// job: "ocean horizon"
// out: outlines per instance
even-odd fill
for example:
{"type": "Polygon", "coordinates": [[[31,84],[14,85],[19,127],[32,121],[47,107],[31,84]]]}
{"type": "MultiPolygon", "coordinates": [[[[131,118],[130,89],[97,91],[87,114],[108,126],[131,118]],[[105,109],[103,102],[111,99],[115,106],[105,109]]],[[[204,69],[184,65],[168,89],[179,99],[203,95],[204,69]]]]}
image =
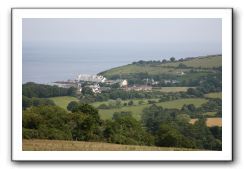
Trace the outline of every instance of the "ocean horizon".
{"type": "Polygon", "coordinates": [[[43,83],[45,84],[50,83],[57,81],[62,81],[75,79],[79,74],[97,74],[100,72],[116,67],[132,63],[132,62],[142,60],[159,60],[168,59],[173,56],[178,59],[181,58],[202,56],[210,54],[215,54],[219,52],[213,50],[209,52],[200,51],[194,50],[190,51],[186,50],[173,50],[169,48],[162,47],[156,44],[149,44],[151,45],[140,43],[142,44],[81,44],[78,46],[66,45],[27,45],[23,46],[22,58],[23,66],[22,79],[22,83],[30,82],[43,83]]]}

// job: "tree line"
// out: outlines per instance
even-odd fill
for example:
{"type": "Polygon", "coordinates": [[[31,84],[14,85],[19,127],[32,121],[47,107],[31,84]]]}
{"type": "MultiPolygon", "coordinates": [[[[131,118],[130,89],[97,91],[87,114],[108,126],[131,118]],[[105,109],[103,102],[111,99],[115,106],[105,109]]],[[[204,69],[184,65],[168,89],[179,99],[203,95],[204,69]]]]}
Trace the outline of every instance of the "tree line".
{"type": "Polygon", "coordinates": [[[27,83],[22,85],[22,95],[23,95],[29,98],[35,97],[38,98],[44,98],[60,96],[74,96],[76,93],[76,88],[72,87],[68,88],[64,88],[56,86],[57,85],[51,86],[52,85],[39,84],[31,82],[29,82],[27,83]]]}
{"type": "Polygon", "coordinates": [[[131,112],[115,112],[111,120],[102,120],[98,114],[98,110],[91,105],[77,102],[72,102],[67,106],[69,112],[54,105],[33,106],[23,111],[23,138],[28,139],[36,138],[43,139],[76,140],[83,141],[96,141],[121,144],[140,145],[150,145],[170,147],[180,147],[215,150],[221,150],[221,139],[222,127],[214,127],[210,128],[206,126],[205,119],[200,119],[194,124],[189,123],[190,116],[186,114],[177,112],[175,109],[165,109],[154,104],[149,107],[144,109],[141,121],[136,120],[133,116],[131,112]]]}

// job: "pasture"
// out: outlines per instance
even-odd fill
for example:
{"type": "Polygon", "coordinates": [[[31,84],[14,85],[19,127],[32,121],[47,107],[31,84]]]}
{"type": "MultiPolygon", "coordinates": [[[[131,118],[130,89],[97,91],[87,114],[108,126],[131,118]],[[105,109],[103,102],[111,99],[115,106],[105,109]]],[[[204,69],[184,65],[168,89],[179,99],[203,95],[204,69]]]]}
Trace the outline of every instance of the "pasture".
{"type": "Polygon", "coordinates": [[[205,68],[209,68],[218,67],[222,66],[222,56],[209,56],[205,57],[199,57],[185,61],[180,62],[180,61],[168,63],[162,64],[160,65],[164,67],[166,66],[167,68],[167,66],[178,67],[180,63],[182,63],[187,66],[189,67],[200,68],[198,67],[205,68]]]}
{"type": "MultiPolygon", "coordinates": [[[[129,111],[131,111],[134,118],[135,118],[138,120],[140,120],[143,109],[150,106],[150,104],[142,104],[144,105],[126,106],[120,108],[106,109],[99,109],[99,114],[102,119],[111,119],[113,115],[114,112],[129,111]]],[[[201,98],[190,98],[186,99],[181,99],[169,101],[164,102],[156,103],[157,106],[161,106],[164,108],[169,108],[169,109],[173,108],[180,109],[185,104],[193,104],[197,107],[200,107],[202,104],[207,102],[207,99],[201,98]]]]}
{"type": "Polygon", "coordinates": [[[66,110],[67,110],[67,105],[72,101],[79,101],[76,97],[66,96],[62,96],[58,97],[52,97],[48,99],[53,100],[56,105],[66,110]]]}
{"type": "MultiPolygon", "coordinates": [[[[129,100],[121,100],[121,104],[128,103],[129,101],[133,101],[133,105],[138,105],[147,104],[148,100],[154,101],[158,102],[159,99],[131,99],[129,100]]],[[[114,100],[107,100],[109,101],[104,101],[91,103],[91,105],[92,105],[97,108],[99,106],[102,104],[104,104],[108,105],[110,101],[116,101],[114,100]]]]}
{"type": "MultiPolygon", "coordinates": [[[[191,68],[201,69],[201,72],[205,70],[200,68],[210,69],[222,66],[222,57],[223,56],[220,55],[216,56],[210,56],[193,58],[188,60],[182,61],[169,62],[165,63],[161,63],[157,65],[149,64],[141,64],[143,65],[137,64],[129,64],[127,65],[114,68],[98,73],[106,77],[110,77],[116,75],[128,75],[142,73],[146,73],[150,75],[168,74],[175,75],[179,75],[180,72],[184,72],[188,74],[190,72],[191,68]],[[181,63],[187,66],[186,68],[180,68],[178,67],[180,63],[181,63]]],[[[198,76],[200,76],[200,74],[196,73],[198,76]]],[[[192,75],[190,74],[191,79],[192,75]]]]}
{"type": "Polygon", "coordinates": [[[75,141],[55,140],[43,140],[39,139],[29,140],[24,139],[23,141],[22,150],[25,151],[192,151],[192,150],[196,151],[197,149],[180,148],[170,147],[164,147],[148,146],[128,145],[115,144],[100,142],[93,142],[75,141]]]}
{"type": "Polygon", "coordinates": [[[220,98],[221,100],[222,96],[222,92],[212,92],[214,93],[210,93],[203,95],[207,98],[220,98]]]}
{"type": "MultiPolygon", "coordinates": [[[[159,91],[165,93],[174,93],[181,92],[185,92],[191,87],[162,87],[158,88],[154,88],[153,90],[155,91],[159,91]]],[[[191,88],[193,88],[192,86],[191,88]]]]}

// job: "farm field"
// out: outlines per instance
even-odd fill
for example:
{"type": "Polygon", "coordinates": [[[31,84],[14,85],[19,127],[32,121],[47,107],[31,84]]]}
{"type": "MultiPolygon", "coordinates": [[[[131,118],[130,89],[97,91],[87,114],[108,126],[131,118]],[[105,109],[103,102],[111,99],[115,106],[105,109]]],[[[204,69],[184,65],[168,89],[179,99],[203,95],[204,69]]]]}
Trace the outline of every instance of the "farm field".
{"type": "Polygon", "coordinates": [[[66,96],[62,96],[58,97],[52,97],[48,99],[53,100],[56,105],[66,110],[67,110],[67,105],[72,101],[79,101],[76,97],[66,96]]]}
{"type": "Polygon", "coordinates": [[[215,92],[211,93],[205,94],[205,97],[208,98],[220,98],[221,100],[222,96],[222,92],[215,92]]]}
{"type": "Polygon", "coordinates": [[[172,147],[163,147],[147,146],[127,145],[115,144],[98,142],[94,142],[74,141],[54,140],[44,140],[40,139],[28,140],[24,139],[22,147],[23,151],[190,151],[194,150],[195,151],[199,149],[178,148],[172,147]]]}
{"type": "Polygon", "coordinates": [[[198,67],[205,68],[210,68],[222,66],[222,56],[218,55],[218,56],[201,57],[199,57],[189,60],[180,62],[180,61],[172,63],[167,63],[160,65],[163,66],[171,66],[176,67],[181,63],[182,63],[187,66],[189,67],[193,67],[198,68],[198,67]]]}
{"type": "Polygon", "coordinates": [[[173,92],[171,93],[181,92],[185,92],[188,90],[186,89],[193,88],[195,87],[162,87],[160,88],[156,88],[152,90],[157,91],[159,91],[165,93],[170,93],[173,92]]]}
{"type": "MultiPolygon", "coordinates": [[[[222,118],[215,117],[217,118],[213,117],[215,118],[207,118],[206,123],[207,126],[210,127],[217,126],[221,127],[222,125],[222,118]]],[[[199,119],[192,119],[191,118],[190,123],[193,124],[199,119]]]]}
{"type": "Polygon", "coordinates": [[[212,116],[214,116],[218,113],[216,112],[205,112],[207,113],[203,113],[203,115],[212,116]]]}
{"type": "MultiPolygon", "coordinates": [[[[112,117],[114,112],[127,111],[131,111],[134,118],[135,118],[138,120],[140,120],[143,109],[150,106],[150,104],[147,104],[145,105],[127,106],[119,108],[109,109],[99,109],[99,114],[102,119],[111,119],[112,117]]],[[[181,99],[170,101],[158,103],[156,103],[157,106],[161,106],[164,108],[174,108],[179,109],[185,104],[193,104],[197,107],[201,106],[202,104],[207,102],[207,99],[201,98],[191,98],[187,99],[181,99]]]]}
{"type": "Polygon", "coordinates": [[[114,75],[127,75],[141,73],[148,73],[149,75],[166,74],[179,74],[179,72],[188,72],[192,69],[188,68],[183,68],[185,69],[178,68],[179,64],[181,63],[189,67],[197,68],[205,68],[210,69],[222,66],[222,57],[221,55],[217,55],[215,56],[199,57],[188,60],[183,61],[179,61],[167,63],[162,63],[158,65],[149,65],[151,64],[146,65],[130,64],[127,65],[114,68],[98,73],[106,77],[110,77],[114,75]]]}
{"type": "Polygon", "coordinates": [[[132,73],[147,73],[151,75],[162,74],[169,73],[170,71],[172,75],[173,72],[176,72],[175,68],[163,68],[147,65],[142,65],[144,66],[138,65],[131,64],[127,65],[110,69],[110,70],[99,73],[101,74],[106,77],[107,77],[118,74],[127,75],[131,74],[132,73]]]}
{"type": "MultiPolygon", "coordinates": [[[[133,101],[133,105],[141,105],[149,103],[148,102],[148,100],[155,101],[157,102],[159,99],[132,99],[128,100],[121,100],[121,104],[128,103],[129,101],[133,101]],[[142,101],[142,103],[141,104],[138,102],[142,101]]],[[[114,100],[110,100],[108,101],[104,101],[91,103],[91,105],[92,105],[97,108],[99,106],[102,104],[109,104],[110,101],[116,101],[114,100]]]]}

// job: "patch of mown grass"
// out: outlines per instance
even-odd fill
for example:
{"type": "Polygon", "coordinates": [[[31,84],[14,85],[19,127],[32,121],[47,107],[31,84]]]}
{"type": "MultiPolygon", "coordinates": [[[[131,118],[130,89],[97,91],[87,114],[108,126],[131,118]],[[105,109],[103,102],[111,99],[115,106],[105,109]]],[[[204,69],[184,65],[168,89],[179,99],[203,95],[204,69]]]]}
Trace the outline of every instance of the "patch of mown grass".
{"type": "Polygon", "coordinates": [[[52,97],[48,99],[53,100],[56,105],[66,110],[67,110],[67,105],[72,101],[79,101],[76,97],[68,96],[62,96],[58,97],[52,97]]]}

